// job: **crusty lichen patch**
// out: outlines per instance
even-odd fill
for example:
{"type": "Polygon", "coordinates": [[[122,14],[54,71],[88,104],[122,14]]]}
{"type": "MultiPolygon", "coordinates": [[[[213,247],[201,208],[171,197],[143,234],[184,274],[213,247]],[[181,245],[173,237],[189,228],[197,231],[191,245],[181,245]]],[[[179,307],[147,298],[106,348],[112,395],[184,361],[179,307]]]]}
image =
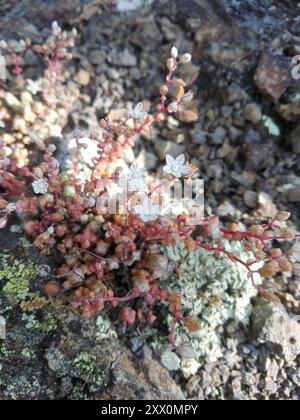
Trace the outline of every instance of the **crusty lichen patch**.
{"type": "Polygon", "coordinates": [[[3,291],[9,298],[18,303],[25,299],[29,293],[30,287],[30,281],[36,277],[37,273],[37,268],[35,264],[26,262],[12,257],[4,254],[0,258],[0,282],[4,282],[3,291]]]}
{"type": "MultiPolygon", "coordinates": [[[[223,356],[222,349],[222,331],[227,322],[232,321],[246,325],[249,323],[250,315],[252,310],[251,299],[257,293],[247,276],[247,270],[242,266],[234,263],[225,257],[217,258],[203,249],[189,254],[182,245],[175,247],[169,247],[163,250],[171,261],[183,261],[180,266],[180,274],[173,276],[167,285],[163,282],[169,291],[180,293],[185,317],[191,315],[196,316],[200,324],[200,330],[191,334],[181,322],[176,329],[176,347],[180,349],[184,346],[189,346],[194,354],[193,358],[182,356],[181,369],[187,377],[191,376],[205,363],[214,363],[223,356]]],[[[250,258],[239,243],[230,246],[227,242],[226,247],[246,261],[250,258]]],[[[165,351],[167,341],[158,336],[155,340],[154,347],[157,351],[165,351]]],[[[171,323],[171,314],[168,321],[171,323]]]]}
{"type": "Polygon", "coordinates": [[[96,327],[95,332],[96,340],[97,342],[108,341],[114,341],[118,339],[118,337],[117,333],[109,319],[100,314],[97,318],[96,321],[96,327]]]}

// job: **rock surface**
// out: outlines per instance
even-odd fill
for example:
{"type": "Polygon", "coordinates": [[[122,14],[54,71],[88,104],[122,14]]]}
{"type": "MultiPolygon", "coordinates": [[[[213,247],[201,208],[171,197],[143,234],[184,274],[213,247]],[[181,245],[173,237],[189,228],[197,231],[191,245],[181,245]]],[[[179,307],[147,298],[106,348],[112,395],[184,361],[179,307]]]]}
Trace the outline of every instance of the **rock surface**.
{"type": "MultiPolygon", "coordinates": [[[[141,399],[176,400],[184,398],[181,390],[163,366],[149,355],[143,360],[138,360],[118,338],[111,324],[103,333],[103,319],[85,320],[75,314],[61,301],[55,300],[52,305],[43,297],[36,278],[30,278],[31,288],[20,294],[19,290],[23,284],[18,282],[14,288],[8,289],[9,269],[3,274],[3,256],[0,262],[0,393],[2,399],[101,399],[107,396],[112,399],[136,400],[141,399]],[[112,340],[114,351],[111,352],[112,340]],[[21,298],[16,300],[17,295],[21,298]]],[[[1,233],[0,240],[1,248],[4,254],[12,255],[11,266],[16,271],[18,253],[26,254],[22,257],[27,267],[32,261],[38,268],[42,262],[37,253],[30,247],[21,252],[17,235],[1,233]],[[15,245],[19,247],[17,252],[15,245]]]]}
{"type": "Polygon", "coordinates": [[[300,328],[299,317],[295,316],[289,316],[283,306],[278,306],[262,302],[258,304],[253,312],[253,322],[252,324],[255,336],[262,343],[266,343],[271,346],[273,350],[283,356],[287,363],[291,364],[300,354],[300,328]]]}

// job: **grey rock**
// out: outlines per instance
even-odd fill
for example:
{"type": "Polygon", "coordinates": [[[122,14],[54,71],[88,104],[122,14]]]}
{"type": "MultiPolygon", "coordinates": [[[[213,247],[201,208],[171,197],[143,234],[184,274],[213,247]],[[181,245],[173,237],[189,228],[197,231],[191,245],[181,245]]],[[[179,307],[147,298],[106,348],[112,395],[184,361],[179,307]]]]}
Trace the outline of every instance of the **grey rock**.
{"type": "Polygon", "coordinates": [[[244,141],[247,144],[251,144],[257,142],[261,142],[262,138],[259,132],[252,129],[251,129],[246,133],[244,141]]]}
{"type": "Polygon", "coordinates": [[[201,128],[201,127],[196,126],[191,132],[192,139],[193,143],[202,145],[208,142],[206,141],[208,140],[206,132],[204,132],[201,128]]]}
{"type": "Polygon", "coordinates": [[[26,63],[29,67],[34,67],[36,71],[37,69],[37,67],[41,67],[42,63],[42,61],[40,57],[34,52],[30,49],[28,49],[25,54],[24,59],[26,63]]]}
{"type": "Polygon", "coordinates": [[[272,97],[274,101],[277,101],[283,94],[287,89],[292,82],[291,72],[290,69],[291,63],[289,58],[281,55],[277,55],[270,53],[264,53],[261,57],[257,68],[254,80],[257,86],[262,92],[267,94],[272,97]]]}
{"type": "Polygon", "coordinates": [[[108,57],[108,59],[109,63],[114,65],[116,66],[133,67],[137,65],[137,59],[135,55],[127,48],[126,48],[122,51],[113,50],[108,57]]]}
{"type": "Polygon", "coordinates": [[[244,109],[244,116],[246,119],[246,120],[250,121],[254,124],[258,124],[261,121],[262,117],[262,113],[260,108],[259,105],[258,105],[254,103],[250,103],[252,104],[248,104],[244,109]]]}
{"type": "Polygon", "coordinates": [[[293,203],[299,203],[300,201],[300,191],[299,187],[295,187],[297,188],[293,188],[288,191],[287,198],[288,202],[293,203]]]}
{"type": "Polygon", "coordinates": [[[89,59],[90,63],[96,65],[100,65],[105,62],[106,58],[106,54],[104,51],[96,50],[92,50],[89,55],[89,59]]]}
{"type": "Polygon", "coordinates": [[[248,95],[245,90],[241,88],[238,84],[234,83],[232,83],[226,90],[224,93],[224,101],[228,104],[234,104],[234,103],[243,101],[247,99],[248,99],[248,95]]]}
{"type": "Polygon", "coordinates": [[[168,141],[156,140],[154,146],[155,150],[158,155],[159,159],[163,161],[165,160],[166,154],[170,154],[174,157],[176,157],[185,152],[185,146],[179,145],[170,141],[168,141]]]}
{"type": "Polygon", "coordinates": [[[157,168],[157,165],[158,161],[157,156],[153,153],[142,150],[138,156],[136,160],[136,163],[140,166],[145,168],[148,170],[153,170],[157,168]]]}
{"type": "Polygon", "coordinates": [[[223,172],[223,168],[221,164],[219,163],[214,163],[210,165],[209,166],[207,172],[208,177],[211,178],[215,178],[219,179],[222,178],[223,172]]]}
{"type": "Polygon", "coordinates": [[[213,144],[218,145],[222,145],[225,138],[226,134],[226,130],[222,127],[218,127],[214,132],[211,137],[212,139],[213,144]]]}
{"type": "Polygon", "coordinates": [[[259,143],[255,143],[251,144],[245,146],[242,151],[243,155],[243,159],[245,163],[245,169],[251,171],[257,171],[265,169],[273,166],[275,157],[275,146],[274,141],[270,140],[263,143],[263,144],[259,143]]]}
{"type": "Polygon", "coordinates": [[[173,352],[169,350],[167,350],[162,354],[161,359],[161,361],[164,367],[168,369],[170,371],[175,371],[179,370],[180,366],[180,360],[178,356],[173,352]]]}
{"type": "Polygon", "coordinates": [[[252,322],[252,326],[255,337],[259,342],[267,344],[277,354],[285,359],[288,364],[292,363],[300,353],[300,325],[297,318],[288,315],[286,311],[282,305],[278,305],[262,302],[258,302],[253,312],[252,322]]]}
{"type": "Polygon", "coordinates": [[[244,194],[244,201],[246,205],[250,208],[254,208],[256,207],[258,203],[258,199],[257,194],[255,191],[247,190],[244,194]]]}
{"type": "Polygon", "coordinates": [[[90,72],[88,70],[84,69],[80,69],[77,73],[74,78],[74,80],[82,86],[88,86],[90,82],[91,76],[90,72]]]}
{"type": "Polygon", "coordinates": [[[117,80],[120,76],[119,72],[114,68],[108,68],[106,73],[107,73],[108,78],[112,80],[117,80]]]}
{"type": "Polygon", "coordinates": [[[292,131],[291,136],[292,149],[295,154],[299,154],[300,156],[300,125],[299,125],[292,131]]]}

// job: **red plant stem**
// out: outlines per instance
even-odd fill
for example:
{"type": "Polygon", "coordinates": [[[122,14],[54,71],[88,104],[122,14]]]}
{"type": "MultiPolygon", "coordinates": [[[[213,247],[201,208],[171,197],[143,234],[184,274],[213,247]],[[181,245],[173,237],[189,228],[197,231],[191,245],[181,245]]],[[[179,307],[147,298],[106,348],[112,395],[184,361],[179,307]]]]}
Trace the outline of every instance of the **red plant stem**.
{"type": "Polygon", "coordinates": [[[122,303],[128,302],[137,298],[144,297],[147,293],[138,292],[134,291],[136,292],[131,292],[125,296],[123,297],[104,296],[86,297],[81,298],[81,301],[83,305],[90,304],[94,304],[100,302],[122,303]]]}
{"type": "MultiPolygon", "coordinates": [[[[249,232],[234,232],[234,233],[228,229],[224,228],[220,228],[220,231],[224,234],[228,235],[232,235],[237,234],[241,236],[241,239],[247,239],[251,238],[253,239],[257,239],[263,242],[267,241],[280,240],[285,240],[290,239],[285,236],[269,236],[262,234],[257,234],[249,232]]],[[[300,234],[295,234],[297,235],[293,235],[293,238],[300,238],[300,234]]]]}

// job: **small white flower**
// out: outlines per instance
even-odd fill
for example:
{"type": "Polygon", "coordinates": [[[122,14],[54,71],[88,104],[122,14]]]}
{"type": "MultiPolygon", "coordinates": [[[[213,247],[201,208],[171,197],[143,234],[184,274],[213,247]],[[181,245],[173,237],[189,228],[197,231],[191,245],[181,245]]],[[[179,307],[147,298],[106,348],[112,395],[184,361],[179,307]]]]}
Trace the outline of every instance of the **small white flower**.
{"type": "Polygon", "coordinates": [[[141,204],[133,207],[134,212],[138,215],[139,215],[142,221],[146,223],[149,222],[157,220],[158,217],[160,212],[160,206],[156,204],[147,196],[146,196],[141,204]]]}
{"type": "Polygon", "coordinates": [[[5,122],[3,121],[4,117],[3,113],[1,111],[0,114],[0,128],[5,128],[6,126],[5,122]]]}
{"type": "Polygon", "coordinates": [[[34,80],[28,79],[27,84],[27,89],[32,95],[36,95],[40,92],[42,91],[42,84],[40,80],[34,80]]]}
{"type": "Polygon", "coordinates": [[[32,187],[35,194],[46,194],[48,190],[49,186],[48,182],[43,178],[37,180],[32,183],[32,187]]]}
{"type": "Polygon", "coordinates": [[[181,64],[186,64],[190,62],[192,58],[192,55],[188,53],[187,53],[183,55],[180,60],[181,64]]]}
{"type": "Polygon", "coordinates": [[[186,165],[184,165],[185,161],[185,157],[183,154],[181,155],[175,159],[171,156],[167,154],[166,159],[167,164],[163,169],[164,172],[177,178],[181,178],[183,176],[188,176],[192,175],[193,172],[192,172],[191,168],[186,165]]]}
{"type": "Polygon", "coordinates": [[[173,46],[171,50],[171,57],[175,59],[176,60],[178,56],[178,52],[179,53],[177,48],[174,46],[173,46]]]}
{"type": "Polygon", "coordinates": [[[149,114],[148,113],[144,111],[144,106],[143,102],[139,102],[135,107],[132,113],[132,117],[135,119],[137,119],[145,117],[149,114]]]}
{"type": "Polygon", "coordinates": [[[105,185],[109,198],[111,198],[111,199],[117,196],[118,195],[123,193],[123,189],[116,183],[111,181],[106,185],[105,185]]]}
{"type": "Polygon", "coordinates": [[[133,192],[143,192],[147,190],[147,184],[145,176],[145,170],[134,165],[132,165],[129,170],[128,174],[127,175],[128,187],[129,191],[133,192]]]}

